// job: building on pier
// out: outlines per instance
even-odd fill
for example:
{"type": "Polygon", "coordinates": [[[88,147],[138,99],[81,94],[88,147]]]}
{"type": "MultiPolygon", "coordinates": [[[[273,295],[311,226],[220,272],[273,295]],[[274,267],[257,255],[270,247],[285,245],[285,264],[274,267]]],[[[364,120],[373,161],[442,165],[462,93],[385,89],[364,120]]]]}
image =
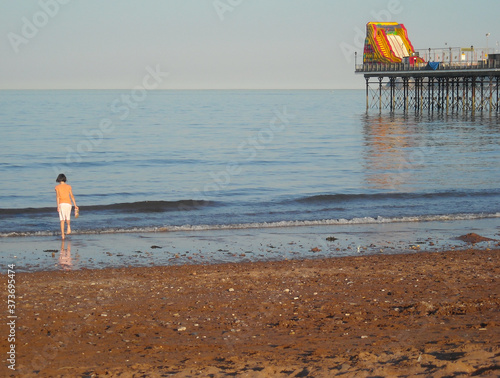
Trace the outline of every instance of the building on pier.
{"type": "Polygon", "coordinates": [[[366,109],[372,108],[411,111],[421,112],[425,110],[442,112],[477,111],[500,112],[500,53],[489,53],[488,49],[479,49],[472,47],[462,48],[450,47],[419,50],[414,49],[403,24],[368,22],[363,57],[363,63],[358,65],[355,58],[355,72],[364,75],[366,83],[366,109]]]}

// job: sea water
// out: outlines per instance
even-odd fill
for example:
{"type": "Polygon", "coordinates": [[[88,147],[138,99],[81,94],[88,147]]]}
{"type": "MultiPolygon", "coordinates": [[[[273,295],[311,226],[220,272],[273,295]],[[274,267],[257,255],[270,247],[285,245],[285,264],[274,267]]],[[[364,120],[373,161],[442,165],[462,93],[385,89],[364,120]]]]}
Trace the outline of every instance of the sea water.
{"type": "Polygon", "coordinates": [[[57,236],[59,229],[54,187],[58,173],[66,173],[82,215],[72,223],[76,235],[251,229],[324,225],[356,225],[440,221],[487,220],[497,231],[500,214],[500,117],[496,112],[452,113],[432,112],[401,114],[365,109],[365,92],[354,90],[325,90],[151,91],[138,94],[127,90],[106,90],[40,91],[0,91],[0,235],[2,239],[57,236]]]}

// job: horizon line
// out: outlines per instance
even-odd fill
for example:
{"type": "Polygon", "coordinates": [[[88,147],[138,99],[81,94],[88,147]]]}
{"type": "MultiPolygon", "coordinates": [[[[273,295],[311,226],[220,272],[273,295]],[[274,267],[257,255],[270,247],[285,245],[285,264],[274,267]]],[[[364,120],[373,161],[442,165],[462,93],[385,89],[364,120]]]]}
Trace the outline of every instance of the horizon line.
{"type": "MultiPolygon", "coordinates": [[[[243,90],[247,91],[272,90],[290,90],[294,91],[305,90],[331,91],[336,90],[364,90],[364,88],[166,88],[162,89],[151,89],[147,91],[234,91],[243,90]]],[[[133,88],[122,87],[124,88],[0,88],[0,91],[35,91],[39,90],[41,91],[45,90],[50,91],[81,90],[133,90],[133,88]]]]}

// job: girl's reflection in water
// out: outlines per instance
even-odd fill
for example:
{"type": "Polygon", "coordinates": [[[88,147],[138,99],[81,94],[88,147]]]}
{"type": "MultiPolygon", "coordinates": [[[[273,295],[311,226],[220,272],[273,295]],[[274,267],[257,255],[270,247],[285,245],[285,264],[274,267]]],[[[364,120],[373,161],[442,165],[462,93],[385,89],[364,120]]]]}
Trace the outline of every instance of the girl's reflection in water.
{"type": "Polygon", "coordinates": [[[72,270],[73,266],[73,264],[71,256],[71,242],[69,241],[62,240],[58,263],[59,261],[59,267],[63,269],[64,270],[72,270]]]}

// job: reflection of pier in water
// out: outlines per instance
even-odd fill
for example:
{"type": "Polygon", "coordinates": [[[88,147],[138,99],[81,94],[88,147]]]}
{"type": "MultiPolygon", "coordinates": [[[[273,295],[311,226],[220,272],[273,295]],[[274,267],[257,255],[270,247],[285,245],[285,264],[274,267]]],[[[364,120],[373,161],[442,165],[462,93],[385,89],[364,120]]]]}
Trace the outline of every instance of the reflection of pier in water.
{"type": "MultiPolygon", "coordinates": [[[[414,115],[391,113],[365,113],[360,120],[363,127],[364,146],[363,151],[363,163],[364,179],[367,188],[372,189],[412,193],[417,188],[428,187],[430,182],[435,187],[448,188],[456,179],[456,168],[450,166],[454,160],[449,156],[456,156],[458,160],[468,156],[467,163],[459,166],[466,177],[474,177],[475,172],[481,172],[488,167],[496,167],[497,162],[492,158],[476,155],[474,151],[485,150],[485,146],[490,145],[489,150],[496,150],[499,131],[496,117],[479,113],[475,115],[469,113],[448,115],[444,114],[414,115]],[[471,167],[477,170],[470,171],[471,167]]],[[[480,174],[476,179],[481,180],[480,174]]]]}
{"type": "MultiPolygon", "coordinates": [[[[368,116],[367,114],[364,119],[364,129],[363,133],[366,141],[365,145],[367,149],[364,154],[364,167],[367,174],[365,178],[369,188],[378,189],[400,190],[402,186],[411,182],[408,176],[415,165],[417,157],[413,151],[418,147],[413,130],[416,126],[415,120],[411,121],[405,117],[399,117],[388,115],[368,116]]],[[[412,191],[409,187],[403,191],[412,191]]]]}

